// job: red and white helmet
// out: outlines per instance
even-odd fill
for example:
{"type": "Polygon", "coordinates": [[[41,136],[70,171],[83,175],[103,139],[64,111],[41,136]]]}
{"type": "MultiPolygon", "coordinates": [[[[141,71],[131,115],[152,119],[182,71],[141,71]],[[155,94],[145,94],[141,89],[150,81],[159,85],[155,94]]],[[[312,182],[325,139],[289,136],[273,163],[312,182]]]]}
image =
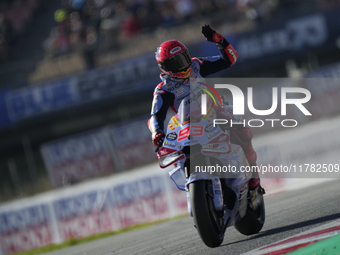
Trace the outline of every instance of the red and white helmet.
{"type": "Polygon", "coordinates": [[[180,42],[176,40],[169,40],[162,43],[157,49],[155,53],[155,57],[158,63],[159,68],[166,74],[171,77],[185,79],[190,76],[192,60],[189,52],[185,45],[180,42]]]}

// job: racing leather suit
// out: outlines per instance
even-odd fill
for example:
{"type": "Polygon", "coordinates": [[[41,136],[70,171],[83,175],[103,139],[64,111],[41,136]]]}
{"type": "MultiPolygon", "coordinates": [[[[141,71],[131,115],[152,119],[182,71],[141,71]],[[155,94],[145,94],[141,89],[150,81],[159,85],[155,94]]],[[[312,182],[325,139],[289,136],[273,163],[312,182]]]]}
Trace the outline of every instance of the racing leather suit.
{"type": "MultiPolygon", "coordinates": [[[[221,55],[212,57],[192,58],[191,72],[189,78],[185,79],[178,79],[172,78],[162,73],[160,75],[162,82],[157,85],[154,91],[152,104],[151,117],[148,122],[148,126],[152,134],[164,130],[164,123],[168,109],[170,108],[176,113],[181,102],[185,99],[185,104],[189,103],[193,100],[197,100],[203,92],[201,88],[206,76],[228,68],[236,62],[238,55],[232,46],[228,41],[224,40],[225,44],[217,44],[221,55]]],[[[251,143],[252,134],[249,128],[241,126],[243,128],[237,128],[231,132],[231,139],[237,144],[241,146],[250,165],[256,165],[256,154],[251,143]]],[[[230,110],[222,110],[227,108],[220,108],[223,109],[216,114],[223,118],[234,118],[230,110]]],[[[250,187],[254,186],[254,188],[259,186],[260,181],[257,173],[249,183],[250,187]]]]}

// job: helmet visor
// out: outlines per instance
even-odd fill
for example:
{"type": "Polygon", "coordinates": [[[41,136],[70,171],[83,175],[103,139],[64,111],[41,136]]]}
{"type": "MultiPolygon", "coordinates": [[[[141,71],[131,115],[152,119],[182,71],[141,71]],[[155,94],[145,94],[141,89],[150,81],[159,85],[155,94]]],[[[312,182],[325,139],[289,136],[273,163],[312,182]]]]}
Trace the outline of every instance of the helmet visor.
{"type": "Polygon", "coordinates": [[[166,71],[170,71],[174,73],[180,72],[186,70],[190,67],[192,62],[191,59],[190,52],[189,54],[188,50],[186,50],[168,59],[164,60],[161,64],[161,68],[165,69],[166,71]]]}

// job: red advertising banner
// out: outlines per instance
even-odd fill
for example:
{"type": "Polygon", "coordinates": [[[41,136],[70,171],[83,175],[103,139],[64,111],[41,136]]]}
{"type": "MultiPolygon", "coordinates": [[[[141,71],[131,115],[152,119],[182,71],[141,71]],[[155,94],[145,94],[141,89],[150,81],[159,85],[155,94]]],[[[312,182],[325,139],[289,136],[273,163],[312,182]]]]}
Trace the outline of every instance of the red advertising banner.
{"type": "Polygon", "coordinates": [[[114,169],[114,163],[111,150],[103,131],[99,130],[97,131],[83,134],[44,144],[41,149],[42,154],[51,179],[54,186],[60,186],[71,183],[75,183],[92,177],[101,176],[112,173],[114,169]]]}
{"type": "Polygon", "coordinates": [[[147,117],[142,119],[138,120],[118,126],[113,126],[110,130],[110,136],[113,143],[114,149],[120,164],[121,169],[127,169],[133,167],[139,166],[157,159],[155,152],[155,147],[151,141],[151,134],[147,126],[147,117]]]}
{"type": "Polygon", "coordinates": [[[43,204],[28,206],[0,212],[0,247],[3,254],[11,254],[23,251],[37,248],[51,244],[54,242],[53,234],[53,230],[51,222],[51,217],[49,213],[47,205],[43,204]]]}

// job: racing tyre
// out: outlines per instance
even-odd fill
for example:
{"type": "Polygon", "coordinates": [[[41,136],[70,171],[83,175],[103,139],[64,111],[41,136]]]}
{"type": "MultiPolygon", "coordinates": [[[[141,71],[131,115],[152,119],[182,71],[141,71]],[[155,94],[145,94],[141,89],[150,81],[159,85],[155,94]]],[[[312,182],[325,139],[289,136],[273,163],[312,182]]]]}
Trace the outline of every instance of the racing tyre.
{"type": "Polygon", "coordinates": [[[196,228],[203,242],[209,247],[215,247],[220,246],[223,241],[224,237],[224,233],[223,222],[216,211],[214,207],[212,194],[208,189],[212,189],[211,182],[207,181],[197,181],[189,184],[189,189],[190,197],[192,212],[196,228]]]}
{"type": "Polygon", "coordinates": [[[246,235],[251,235],[259,233],[263,226],[265,221],[265,206],[264,202],[263,195],[259,193],[258,196],[262,197],[261,198],[261,203],[256,210],[253,210],[248,204],[248,209],[246,215],[240,220],[236,223],[235,222],[235,227],[241,234],[246,235]]]}

